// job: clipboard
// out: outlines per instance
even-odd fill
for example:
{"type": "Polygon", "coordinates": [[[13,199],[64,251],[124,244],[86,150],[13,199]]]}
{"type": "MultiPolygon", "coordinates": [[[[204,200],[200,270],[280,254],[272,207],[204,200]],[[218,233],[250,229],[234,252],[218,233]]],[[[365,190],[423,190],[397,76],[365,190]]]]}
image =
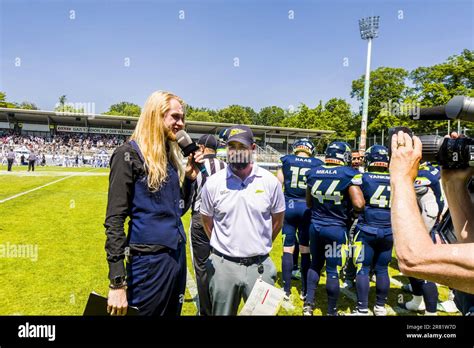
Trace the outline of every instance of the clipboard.
{"type": "MultiPolygon", "coordinates": [[[[107,298],[98,294],[94,292],[91,292],[88,299],[83,315],[84,316],[111,316],[107,311],[107,298]]],[[[127,310],[126,316],[139,316],[139,311],[137,307],[136,307],[129,306],[127,310]]]]}
{"type": "Polygon", "coordinates": [[[284,299],[285,292],[259,278],[255,281],[255,284],[244,306],[238,315],[241,316],[276,316],[284,299]]]}

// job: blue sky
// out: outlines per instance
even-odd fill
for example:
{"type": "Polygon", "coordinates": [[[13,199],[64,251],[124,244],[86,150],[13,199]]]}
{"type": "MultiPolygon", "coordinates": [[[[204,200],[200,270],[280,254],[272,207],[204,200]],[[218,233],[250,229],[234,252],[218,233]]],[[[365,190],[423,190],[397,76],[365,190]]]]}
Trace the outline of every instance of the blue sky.
{"type": "Polygon", "coordinates": [[[110,1],[0,0],[0,90],[6,92],[8,100],[18,102],[28,100],[47,110],[53,109],[60,95],[66,94],[70,103],[95,103],[95,112],[105,112],[112,103],[128,101],[142,105],[151,92],[160,89],[174,91],[192,105],[219,108],[232,104],[251,106],[257,110],[267,105],[277,105],[286,108],[303,103],[313,106],[332,97],[346,98],[357,110],[358,102],[350,99],[351,81],[364,74],[367,44],[359,38],[358,18],[373,15],[380,15],[380,36],[373,44],[372,67],[386,66],[410,69],[442,62],[449,56],[474,47],[473,21],[474,15],[473,2],[469,0],[423,1],[419,0],[323,1],[216,0],[170,1],[153,0],[141,1],[110,1]],[[15,66],[16,58],[21,58],[21,66],[15,66]],[[239,59],[239,67],[234,66],[234,58],[239,59]],[[126,58],[130,58],[130,67],[125,66],[126,58]],[[344,58],[348,59],[349,66],[343,66],[344,58]],[[291,10],[295,18],[288,18],[291,10]]]}

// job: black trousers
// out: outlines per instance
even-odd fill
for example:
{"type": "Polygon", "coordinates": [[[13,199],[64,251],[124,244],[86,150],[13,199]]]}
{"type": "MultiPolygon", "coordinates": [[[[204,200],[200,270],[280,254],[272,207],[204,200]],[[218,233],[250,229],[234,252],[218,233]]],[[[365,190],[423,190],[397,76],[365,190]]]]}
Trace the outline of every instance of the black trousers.
{"type": "Polygon", "coordinates": [[[11,159],[7,159],[8,167],[8,171],[11,171],[12,169],[13,161],[15,160],[11,159]]]}
{"type": "Polygon", "coordinates": [[[30,171],[30,168],[33,172],[35,169],[35,161],[30,161],[32,160],[28,161],[28,171],[30,171]]]}
{"type": "Polygon", "coordinates": [[[206,269],[206,263],[209,257],[211,248],[210,247],[210,241],[205,232],[201,222],[201,217],[199,213],[195,213],[192,215],[191,228],[191,243],[193,255],[193,264],[195,272],[198,292],[199,300],[199,311],[201,316],[208,316],[212,314],[209,286],[209,282],[206,269]]]}

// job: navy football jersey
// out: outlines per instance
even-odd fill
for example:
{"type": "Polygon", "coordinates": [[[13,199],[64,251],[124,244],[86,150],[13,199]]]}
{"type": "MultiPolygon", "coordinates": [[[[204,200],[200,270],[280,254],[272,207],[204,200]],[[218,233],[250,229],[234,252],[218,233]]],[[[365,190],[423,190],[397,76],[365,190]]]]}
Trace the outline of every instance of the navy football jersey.
{"type": "Polygon", "coordinates": [[[305,157],[293,155],[287,155],[280,158],[281,167],[284,178],[284,194],[286,199],[297,199],[304,200],[306,193],[306,174],[311,168],[315,168],[323,164],[322,160],[312,157],[305,157]]]}
{"type": "Polygon", "coordinates": [[[349,187],[354,185],[353,179],[359,172],[351,167],[345,166],[323,165],[317,168],[311,169],[307,175],[307,185],[311,188],[312,200],[312,222],[316,224],[339,226],[346,226],[350,217],[350,211],[352,207],[348,191],[349,187]]]}
{"type": "Polygon", "coordinates": [[[364,196],[365,201],[365,205],[363,213],[359,215],[357,226],[362,230],[368,232],[374,231],[377,234],[376,228],[391,228],[391,224],[390,209],[391,205],[390,196],[390,177],[389,173],[375,172],[367,172],[362,174],[358,174],[354,179],[354,183],[360,186],[364,196]]]}
{"type": "Polygon", "coordinates": [[[428,186],[432,189],[436,199],[440,214],[444,208],[444,200],[441,188],[440,180],[441,176],[440,170],[437,167],[430,164],[424,164],[419,167],[418,175],[415,181],[415,186],[428,186]]]}

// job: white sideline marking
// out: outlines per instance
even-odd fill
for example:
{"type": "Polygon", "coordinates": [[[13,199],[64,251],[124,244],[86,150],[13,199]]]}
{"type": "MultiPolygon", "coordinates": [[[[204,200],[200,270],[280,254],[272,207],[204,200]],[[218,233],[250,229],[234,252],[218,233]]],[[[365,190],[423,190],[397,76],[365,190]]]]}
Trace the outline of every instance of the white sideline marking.
{"type": "Polygon", "coordinates": [[[5,202],[16,198],[22,196],[40,189],[45,187],[56,183],[71,177],[74,175],[69,175],[71,176],[64,177],[60,179],[54,181],[35,188],[9,197],[2,200],[0,200],[0,204],[5,203],[5,202]]]}
{"type": "MultiPolygon", "coordinates": [[[[29,190],[24,192],[22,192],[6,198],[2,200],[0,200],[0,204],[2,204],[8,201],[27,194],[38,190],[40,189],[56,183],[74,176],[77,176],[76,173],[59,179],[40,186],[29,190]]],[[[89,172],[96,169],[91,169],[93,170],[86,171],[89,172]]]]}
{"type": "Polygon", "coordinates": [[[197,286],[188,268],[187,273],[186,287],[188,288],[194,304],[198,309],[198,303],[197,305],[198,297],[197,286]]]}

